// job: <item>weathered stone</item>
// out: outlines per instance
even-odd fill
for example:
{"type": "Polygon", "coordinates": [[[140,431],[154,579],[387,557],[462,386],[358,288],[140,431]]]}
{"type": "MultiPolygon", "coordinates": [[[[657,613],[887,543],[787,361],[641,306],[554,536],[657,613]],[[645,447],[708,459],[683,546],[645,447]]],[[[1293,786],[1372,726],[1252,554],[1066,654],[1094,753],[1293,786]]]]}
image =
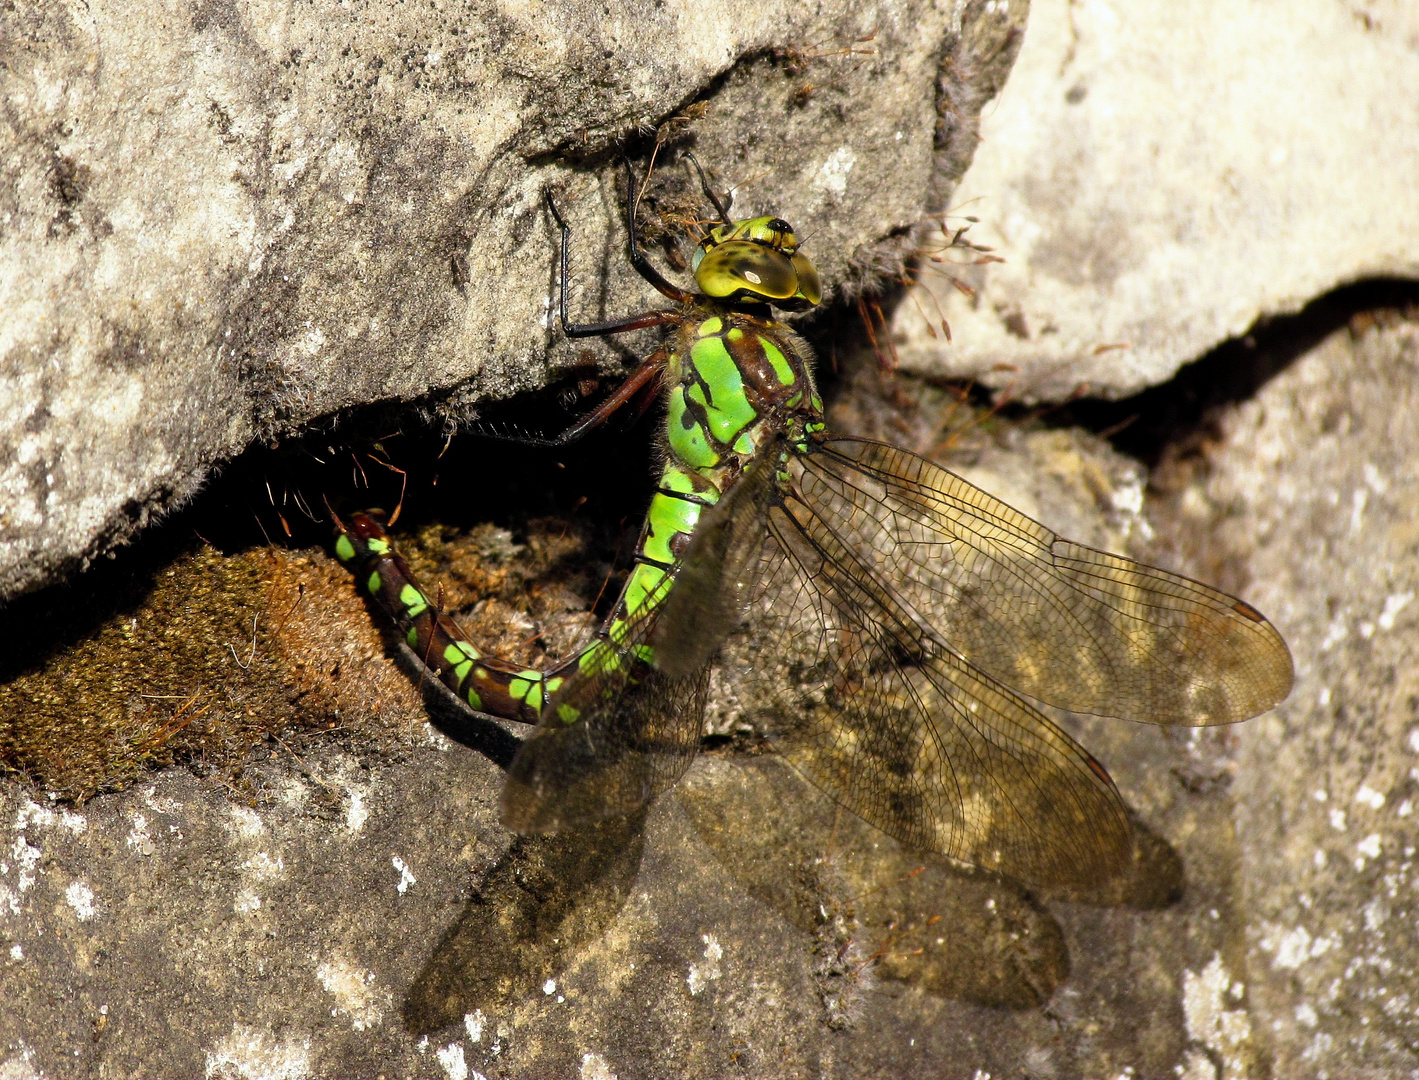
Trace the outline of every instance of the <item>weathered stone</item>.
{"type": "Polygon", "coordinates": [[[486,399],[537,386],[575,355],[550,320],[556,237],[541,200],[552,190],[575,228],[575,310],[589,317],[645,307],[649,289],[622,270],[621,182],[615,152],[628,133],[647,132],[700,102],[710,106],[693,130],[700,157],[745,208],[774,209],[810,235],[829,284],[837,283],[883,239],[912,226],[968,161],[977,112],[1007,72],[1024,7],[899,0],[871,4],[679,3],[611,13],[599,3],[346,6],[212,2],[151,6],[25,2],[0,12],[6,150],[0,193],[0,597],[32,589],[88,561],[197,490],[215,465],[250,445],[369,402],[427,401],[452,423],[486,399]]]}
{"type": "MultiPolygon", "coordinates": [[[[288,656],[364,657],[315,696],[304,678],[289,689],[307,713],[339,710],[341,725],[327,736],[280,730],[243,760],[238,784],[217,759],[204,780],[179,767],[74,808],[15,781],[4,789],[3,927],[6,1064],[56,1078],[94,1073],[352,1075],[720,1076],[733,1069],[771,1076],[1060,1075],[1166,1074],[1190,1047],[1181,982],[1241,938],[1230,897],[1231,807],[1217,738],[1189,740],[1110,720],[1075,724],[1109,767],[1140,820],[1141,876],[1116,893],[1049,895],[964,871],[893,842],[843,813],[774,759],[711,754],[643,820],[570,837],[513,839],[497,823],[498,747],[479,753],[408,725],[410,685],[428,680],[369,654],[370,623],[358,603],[337,604],[326,558],[290,559],[266,605],[276,632],[239,657],[257,677],[291,679],[288,656]],[[381,729],[399,736],[395,752],[360,744],[381,729]],[[299,601],[300,621],[278,621],[299,601]]],[[[945,460],[1086,542],[1146,547],[1140,469],[1091,437],[988,419],[958,430],[968,413],[935,388],[900,385],[876,398],[869,377],[833,413],[834,425],[946,450],[945,460]]],[[[408,551],[428,580],[447,584],[450,605],[496,597],[472,608],[472,632],[503,647],[557,623],[563,559],[565,529],[550,523],[517,545],[496,530],[417,530],[408,551]]],[[[153,631],[142,608],[97,635],[109,651],[79,644],[90,666],[132,671],[153,631]],[[126,660],[113,636],[133,618],[137,635],[126,660]]],[[[478,745],[467,721],[433,712],[446,732],[478,745]]],[[[245,624],[214,608],[220,634],[245,624]]],[[[45,667],[51,679],[70,671],[62,654],[45,667]]],[[[196,563],[206,574],[225,564],[211,552],[196,563]]],[[[596,574],[573,589],[591,602],[596,574]]],[[[236,555],[227,574],[241,572],[254,556],[236,555]]]]}
{"type": "Polygon", "coordinates": [[[1330,289],[1371,275],[1419,276],[1419,202],[1412,191],[1419,166],[1419,22],[1414,6],[1399,2],[1338,5],[1318,0],[1283,7],[1257,2],[1191,4],[1044,1],[1033,5],[1025,42],[1007,90],[983,119],[981,148],[951,200],[953,231],[967,214],[981,219],[968,235],[1005,261],[976,264],[970,251],[944,251],[945,263],[924,263],[920,288],[898,308],[894,329],[903,366],[916,372],[976,378],[1030,400],[1058,400],[1078,389],[1115,398],[1164,381],[1184,364],[1265,317],[1290,312],[1330,289]],[[969,298],[947,282],[948,273],[975,291],[969,298]],[[938,323],[944,313],[955,339],[948,345],[938,323]]]}
{"type": "MultiPolygon", "coordinates": [[[[1394,1076],[1416,1073],[1415,802],[1419,800],[1416,400],[1419,323],[1383,314],[1306,351],[1247,402],[1212,415],[1189,447],[1167,449],[1147,500],[1144,470],[1092,436],[958,407],[950,390],[853,371],[830,415],[834,426],[925,451],[1066,535],[1198,575],[1255,602],[1285,634],[1297,659],[1297,690],[1277,711],[1234,728],[1180,733],[1104,719],[1060,718],[1107,765],[1137,820],[1142,873],[1114,893],[1052,895],[965,873],[868,831],[769,758],[709,753],[644,818],[566,838],[512,838],[497,823],[497,795],[512,736],[439,711],[437,689],[424,684],[427,715],[480,754],[422,726],[409,675],[380,653],[356,590],[326,558],[300,553],[183,556],[172,586],[202,585],[202,611],[184,612],[161,582],[79,640],[60,642],[22,678],[49,696],[47,717],[89,708],[110,669],[107,709],[140,696],[135,672],[234,678],[213,691],[272,710],[214,732],[248,750],[235,785],[229,756],[143,774],[122,753],[104,759],[102,737],[125,729],[72,718],[82,756],[76,788],[115,766],[130,789],[71,806],[19,777],[0,785],[0,1075],[421,1076],[1042,1076],[1394,1076]],[[209,647],[152,656],[178,633],[206,636],[209,647]],[[324,659],[341,658],[341,682],[322,681],[324,659]]],[[[570,551],[564,525],[509,534],[489,526],[421,530],[406,541],[421,574],[446,582],[482,637],[504,648],[565,650],[585,623],[603,566],[570,551]]],[[[618,251],[611,172],[605,170],[599,223],[584,248],[609,267],[618,251]]],[[[611,313],[633,298],[611,286],[584,305],[611,313]]],[[[744,704],[722,696],[714,709],[727,728],[744,704]]],[[[13,680],[4,720],[25,718],[13,680]]]]}
{"type": "Polygon", "coordinates": [[[1246,938],[1227,962],[1232,978],[1244,982],[1255,1033],[1277,1076],[1370,1077],[1413,1075],[1419,1068],[1419,879],[1415,859],[1419,838],[1419,389],[1419,323],[1411,319],[1337,332],[1225,419],[1212,473],[1183,491],[1181,506],[1197,521],[1217,521],[1214,544],[1223,552],[1242,553],[1252,580],[1246,591],[1287,636],[1297,662],[1297,685],[1286,704],[1235,732],[1238,862],[1235,900],[1245,916],[1246,938]]]}

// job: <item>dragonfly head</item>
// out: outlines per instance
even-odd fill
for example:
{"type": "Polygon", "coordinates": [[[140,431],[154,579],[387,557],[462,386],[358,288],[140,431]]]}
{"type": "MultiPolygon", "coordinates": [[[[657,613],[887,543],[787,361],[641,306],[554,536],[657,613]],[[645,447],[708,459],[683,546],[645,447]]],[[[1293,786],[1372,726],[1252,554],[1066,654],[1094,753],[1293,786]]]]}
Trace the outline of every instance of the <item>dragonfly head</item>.
{"type": "Polygon", "coordinates": [[[798,251],[798,240],[787,221],[772,217],[760,217],[712,227],[695,252],[691,265],[699,290],[709,298],[726,304],[765,303],[789,310],[800,310],[817,305],[822,299],[821,284],[817,272],[807,257],[798,251]]]}

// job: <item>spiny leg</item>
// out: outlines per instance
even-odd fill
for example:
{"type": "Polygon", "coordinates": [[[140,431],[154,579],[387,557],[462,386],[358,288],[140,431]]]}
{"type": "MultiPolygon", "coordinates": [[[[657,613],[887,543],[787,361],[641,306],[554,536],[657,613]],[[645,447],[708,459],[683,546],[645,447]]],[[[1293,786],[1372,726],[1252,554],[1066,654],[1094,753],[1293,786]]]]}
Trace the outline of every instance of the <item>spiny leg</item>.
{"type": "MultiPolygon", "coordinates": [[[[551,193],[547,192],[545,197],[548,208],[562,233],[559,266],[559,314],[564,333],[569,337],[600,336],[682,322],[684,317],[679,311],[660,310],[600,323],[572,324],[568,316],[568,293],[570,229],[555,206],[551,193]]],[[[526,445],[556,447],[569,444],[600,424],[647,387],[657,382],[667,360],[666,350],[662,348],[648,356],[601,405],[558,435],[548,439],[523,436],[497,436],[501,439],[526,445]]],[[[628,183],[628,224],[631,262],[653,285],[672,298],[684,303],[693,302],[694,296],[669,284],[645,260],[637,246],[634,227],[634,179],[626,160],[628,183]]]]}
{"type": "Polygon", "coordinates": [[[695,294],[671,284],[649,261],[639,248],[636,233],[635,215],[638,202],[634,174],[629,159],[623,156],[622,160],[627,180],[627,226],[630,261],[639,274],[659,292],[681,304],[693,303],[697,298],[695,294]]]}
{"type": "Polygon", "coordinates": [[[698,174],[703,194],[707,197],[714,207],[720,219],[712,224],[718,225],[729,225],[728,208],[722,203],[717,195],[711,188],[704,172],[697,159],[689,151],[685,151],[684,156],[692,163],[698,174]]]}
{"type": "MultiPolygon", "coordinates": [[[[544,197],[548,208],[559,228],[561,236],[559,267],[559,313],[565,335],[574,338],[614,334],[676,322],[680,319],[679,311],[659,310],[599,323],[572,324],[568,317],[568,296],[570,229],[556,207],[549,191],[544,197]]],[[[630,237],[630,257],[633,265],[656,289],[679,304],[693,303],[694,295],[669,283],[648,263],[638,250],[632,222],[630,237]]]]}
{"type": "Polygon", "coordinates": [[[662,347],[646,357],[630,375],[626,377],[616,390],[594,409],[559,434],[549,438],[521,435],[499,434],[488,436],[499,440],[524,445],[544,447],[558,447],[570,444],[605,421],[632,399],[657,387],[668,358],[668,350],[662,347]]]}

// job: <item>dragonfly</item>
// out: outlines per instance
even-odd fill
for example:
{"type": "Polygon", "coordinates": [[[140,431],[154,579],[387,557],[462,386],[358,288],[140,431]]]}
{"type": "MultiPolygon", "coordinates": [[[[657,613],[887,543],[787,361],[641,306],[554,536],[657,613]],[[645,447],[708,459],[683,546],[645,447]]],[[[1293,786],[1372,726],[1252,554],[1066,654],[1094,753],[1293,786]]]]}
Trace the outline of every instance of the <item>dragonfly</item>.
{"type": "Polygon", "coordinates": [[[560,323],[571,339],[662,327],[666,337],[604,402],[546,445],[566,445],[635,398],[658,391],[665,411],[657,432],[659,474],[631,567],[613,610],[586,646],[546,668],[527,668],[482,651],[414,578],[375,511],[336,521],[335,551],[428,669],[474,711],[533,725],[508,768],[501,803],[502,822],[522,834],[574,829],[642,809],[686,773],[701,744],[711,669],[718,660],[757,730],[795,769],[848,810],[908,845],[936,852],[958,863],[1040,885],[1088,885],[1126,873],[1132,851],[1130,815],[1106,769],[1038,706],[1169,726],[1230,724],[1263,713],[1288,696],[1294,673],[1288,648],[1270,621],[1242,600],[1177,574],[1066,540],[949,471],[902,448],[828,431],[808,345],[778,314],[811,310],[824,299],[820,278],[789,222],[770,216],[733,220],[692,157],[715,218],[703,224],[689,268],[694,288],[673,285],[638,247],[636,182],[627,162],[626,225],[630,265],[671,304],[622,319],[577,324],[567,318],[571,232],[549,193],[545,202],[560,232],[560,323]]]}

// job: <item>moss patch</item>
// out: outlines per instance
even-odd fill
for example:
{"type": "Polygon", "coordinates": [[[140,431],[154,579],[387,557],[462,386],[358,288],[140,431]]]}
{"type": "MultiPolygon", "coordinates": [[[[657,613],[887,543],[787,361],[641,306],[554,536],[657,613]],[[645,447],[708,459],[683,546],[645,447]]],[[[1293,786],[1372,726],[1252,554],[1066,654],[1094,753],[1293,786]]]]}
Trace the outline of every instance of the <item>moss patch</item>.
{"type": "MultiPolygon", "coordinates": [[[[417,684],[394,662],[384,622],[365,603],[347,570],[321,550],[256,549],[230,554],[208,546],[180,554],[145,582],[129,578],[117,592],[57,591],[18,614],[54,644],[15,638],[10,679],[0,683],[0,767],[23,773],[46,790],[75,801],[128,786],[154,767],[185,763],[239,785],[244,762],[275,752],[299,755],[309,739],[331,735],[391,752],[421,734],[428,715],[417,684]],[[107,614],[84,616],[107,603],[107,614]]],[[[396,540],[415,571],[481,646],[531,666],[565,655],[586,639],[596,621],[587,609],[606,574],[605,566],[587,558],[583,535],[561,520],[531,522],[523,542],[489,524],[463,530],[432,523],[396,540]]]]}
{"type": "Polygon", "coordinates": [[[306,732],[355,724],[369,735],[408,732],[422,717],[417,696],[406,681],[391,679],[381,640],[340,566],[320,553],[259,550],[228,556],[208,547],[184,554],[156,573],[147,593],[109,616],[79,639],[58,648],[0,686],[0,764],[25,773],[48,790],[75,800],[128,785],[150,768],[179,761],[234,773],[255,746],[288,731],[306,732]]]}

